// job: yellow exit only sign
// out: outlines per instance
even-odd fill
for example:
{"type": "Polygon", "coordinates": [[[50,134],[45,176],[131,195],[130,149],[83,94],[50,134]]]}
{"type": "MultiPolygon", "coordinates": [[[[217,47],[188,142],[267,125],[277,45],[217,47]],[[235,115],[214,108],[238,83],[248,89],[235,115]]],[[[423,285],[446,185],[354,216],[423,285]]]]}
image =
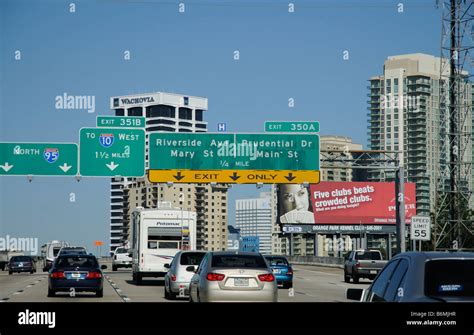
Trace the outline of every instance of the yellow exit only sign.
{"type": "Polygon", "coordinates": [[[320,182],[320,171],[315,171],[301,170],[297,171],[283,170],[193,170],[149,170],[148,178],[150,182],[157,183],[164,183],[168,182],[181,183],[209,183],[213,182],[218,183],[253,184],[259,183],[268,184],[289,184],[308,183],[315,184],[320,182]]]}

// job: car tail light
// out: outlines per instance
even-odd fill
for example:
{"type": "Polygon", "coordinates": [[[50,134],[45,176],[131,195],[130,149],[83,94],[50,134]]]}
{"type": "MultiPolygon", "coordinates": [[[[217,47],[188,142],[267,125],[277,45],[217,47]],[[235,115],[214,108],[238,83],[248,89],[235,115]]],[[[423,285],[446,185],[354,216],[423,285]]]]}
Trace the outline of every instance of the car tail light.
{"type": "Polygon", "coordinates": [[[358,268],[362,265],[358,262],[355,264],[357,268],[358,268]]]}
{"type": "Polygon", "coordinates": [[[258,275],[259,280],[263,282],[273,282],[275,279],[274,275],[270,273],[266,273],[268,274],[264,274],[258,275]]]}
{"type": "Polygon", "coordinates": [[[225,275],[224,274],[214,273],[208,273],[206,278],[207,278],[208,281],[222,281],[225,277],[225,275]]]}
{"type": "Polygon", "coordinates": [[[293,269],[291,268],[289,268],[287,272],[287,275],[293,275],[293,269]]]}
{"type": "Polygon", "coordinates": [[[57,272],[53,272],[50,277],[53,278],[57,279],[61,279],[65,278],[65,275],[63,271],[59,271],[57,272]]]}
{"type": "Polygon", "coordinates": [[[87,277],[86,275],[86,279],[98,279],[102,277],[101,273],[99,272],[88,272],[87,277]]]}
{"type": "Polygon", "coordinates": [[[116,254],[115,256],[114,254],[114,260],[118,259],[117,258],[116,254]]]}
{"type": "Polygon", "coordinates": [[[170,276],[172,281],[174,281],[172,282],[176,281],[176,274],[175,276],[174,274],[170,276]]]}

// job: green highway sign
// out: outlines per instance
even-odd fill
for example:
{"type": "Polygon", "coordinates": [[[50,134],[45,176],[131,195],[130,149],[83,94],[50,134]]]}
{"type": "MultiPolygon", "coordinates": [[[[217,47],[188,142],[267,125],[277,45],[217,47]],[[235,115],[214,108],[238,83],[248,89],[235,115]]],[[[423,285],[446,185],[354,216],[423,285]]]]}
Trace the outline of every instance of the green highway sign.
{"type": "Polygon", "coordinates": [[[97,127],[120,128],[145,128],[145,117],[113,116],[97,116],[97,127]]]}
{"type": "Polygon", "coordinates": [[[0,142],[0,175],[33,175],[56,176],[63,176],[76,175],[78,170],[78,151],[77,144],[71,143],[24,143],[0,142]]]}
{"type": "Polygon", "coordinates": [[[315,121],[265,121],[265,132],[283,132],[304,133],[315,133],[319,132],[319,122],[315,121]]]}
{"type": "Polygon", "coordinates": [[[150,159],[150,170],[180,169],[201,170],[319,170],[320,162],[319,154],[320,150],[319,135],[315,134],[260,134],[204,133],[155,133],[150,135],[149,153],[150,159]]]}
{"type": "Polygon", "coordinates": [[[112,176],[135,177],[143,177],[145,174],[145,131],[141,129],[98,128],[82,128],[80,131],[80,175],[85,176],[112,176]]]}

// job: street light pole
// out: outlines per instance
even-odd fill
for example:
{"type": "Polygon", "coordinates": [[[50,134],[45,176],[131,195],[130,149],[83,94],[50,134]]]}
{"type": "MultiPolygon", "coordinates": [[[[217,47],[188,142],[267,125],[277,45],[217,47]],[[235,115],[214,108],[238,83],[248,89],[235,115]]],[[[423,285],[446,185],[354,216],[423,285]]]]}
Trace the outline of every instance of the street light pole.
{"type": "Polygon", "coordinates": [[[405,212],[404,189],[404,169],[401,165],[396,172],[395,185],[396,207],[396,222],[397,244],[397,253],[401,253],[405,252],[405,212]]]}

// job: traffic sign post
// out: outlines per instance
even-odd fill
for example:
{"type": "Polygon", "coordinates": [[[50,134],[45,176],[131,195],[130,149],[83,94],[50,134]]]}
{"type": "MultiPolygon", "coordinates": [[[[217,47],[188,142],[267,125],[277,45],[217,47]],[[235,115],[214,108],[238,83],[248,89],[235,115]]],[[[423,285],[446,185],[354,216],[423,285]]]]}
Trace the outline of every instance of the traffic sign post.
{"type": "Polygon", "coordinates": [[[35,175],[50,176],[65,176],[76,175],[78,171],[78,151],[77,144],[71,143],[27,143],[19,142],[15,143],[9,142],[0,142],[0,175],[13,176],[35,175]]]}
{"type": "Polygon", "coordinates": [[[216,134],[204,133],[156,133],[150,135],[150,170],[287,170],[294,171],[303,170],[314,171],[319,170],[319,135],[315,134],[226,134],[220,133],[216,134]]]}
{"type": "Polygon", "coordinates": [[[414,216],[411,219],[410,236],[411,240],[416,241],[416,240],[425,241],[430,241],[431,239],[431,221],[430,217],[414,216]]]}
{"type": "Polygon", "coordinates": [[[319,132],[319,122],[315,121],[265,121],[265,132],[283,132],[304,133],[315,133],[319,132]]]}
{"type": "Polygon", "coordinates": [[[143,177],[145,174],[145,131],[141,129],[96,128],[82,128],[80,131],[80,165],[79,169],[82,176],[102,176],[143,177]]]}
{"type": "Polygon", "coordinates": [[[146,124],[145,123],[145,117],[115,116],[98,116],[96,121],[97,127],[120,128],[144,128],[146,124]]]}

